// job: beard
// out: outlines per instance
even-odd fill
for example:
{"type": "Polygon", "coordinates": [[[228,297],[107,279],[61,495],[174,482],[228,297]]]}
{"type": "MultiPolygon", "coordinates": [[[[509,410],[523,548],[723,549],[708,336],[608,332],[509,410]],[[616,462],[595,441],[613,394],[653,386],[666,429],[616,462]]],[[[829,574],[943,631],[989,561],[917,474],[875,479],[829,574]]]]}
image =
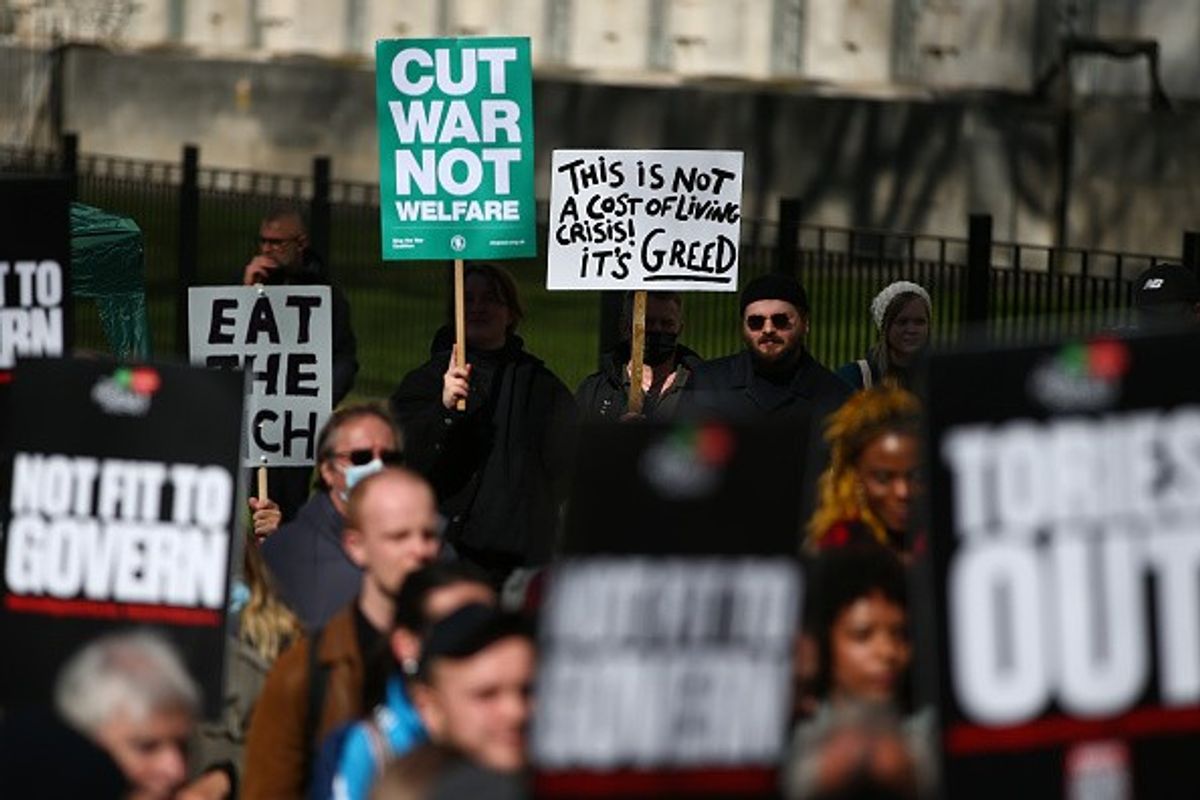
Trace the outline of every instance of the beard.
{"type": "Polygon", "coordinates": [[[757,336],[747,342],[748,347],[756,373],[768,376],[776,376],[782,373],[788,373],[798,360],[803,348],[803,340],[796,336],[789,345],[784,338],[772,334],[757,336]],[[770,354],[765,354],[758,349],[759,344],[774,343],[784,347],[770,354]]]}

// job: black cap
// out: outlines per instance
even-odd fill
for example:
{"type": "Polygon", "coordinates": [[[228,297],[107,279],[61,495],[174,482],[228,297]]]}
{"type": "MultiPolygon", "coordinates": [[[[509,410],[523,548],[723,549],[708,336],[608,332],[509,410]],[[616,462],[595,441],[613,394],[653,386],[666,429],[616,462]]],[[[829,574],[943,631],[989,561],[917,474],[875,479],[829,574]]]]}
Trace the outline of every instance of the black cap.
{"type": "Polygon", "coordinates": [[[807,296],[804,288],[794,277],[780,273],[767,273],[752,280],[742,290],[740,302],[740,310],[743,315],[748,305],[761,300],[780,300],[792,304],[799,312],[808,313],[809,309],[807,296]]]}
{"type": "Polygon", "coordinates": [[[1165,263],[1151,267],[1139,275],[1136,282],[1134,298],[1136,307],[1142,311],[1158,312],[1189,311],[1200,299],[1200,283],[1191,270],[1179,264],[1165,263]]]}
{"type": "Polygon", "coordinates": [[[435,623],[430,629],[423,642],[418,677],[428,678],[430,665],[438,659],[460,660],[473,656],[499,640],[514,636],[532,639],[532,634],[526,621],[520,615],[501,611],[491,606],[480,604],[468,604],[435,623]]]}

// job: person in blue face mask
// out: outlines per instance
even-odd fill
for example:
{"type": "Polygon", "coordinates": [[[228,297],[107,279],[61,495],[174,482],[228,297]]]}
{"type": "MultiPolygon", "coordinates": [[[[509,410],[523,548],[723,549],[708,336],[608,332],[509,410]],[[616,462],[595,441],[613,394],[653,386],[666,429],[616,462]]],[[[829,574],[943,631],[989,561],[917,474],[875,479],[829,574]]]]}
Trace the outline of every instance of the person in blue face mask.
{"type": "Polygon", "coordinates": [[[380,405],[362,404],[342,408],[331,415],[318,438],[318,479],[315,491],[293,520],[268,537],[261,546],[262,555],[275,578],[281,596],[310,631],[319,628],[357,595],[362,573],[343,548],[343,532],[349,493],[355,484],[388,466],[401,464],[400,436],[390,415],[380,405]]]}
{"type": "MultiPolygon", "coordinates": [[[[649,292],[646,303],[644,360],[642,383],[645,395],[642,417],[654,419],[668,419],[673,415],[681,393],[696,366],[701,362],[699,355],[677,341],[683,329],[682,295],[677,292],[649,292]]],[[[605,420],[614,421],[628,419],[628,395],[631,382],[630,370],[633,293],[626,294],[621,320],[622,340],[614,350],[604,356],[601,369],[584,379],[575,393],[582,420],[588,421],[605,420]]]]}

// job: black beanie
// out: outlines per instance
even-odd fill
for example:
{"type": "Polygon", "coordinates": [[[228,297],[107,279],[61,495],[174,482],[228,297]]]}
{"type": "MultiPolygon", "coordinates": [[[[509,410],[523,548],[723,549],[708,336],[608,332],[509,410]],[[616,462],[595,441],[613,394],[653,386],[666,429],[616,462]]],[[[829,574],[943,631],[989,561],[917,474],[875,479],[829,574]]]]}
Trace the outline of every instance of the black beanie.
{"type": "Polygon", "coordinates": [[[740,310],[743,315],[746,307],[752,303],[762,300],[779,300],[791,303],[800,313],[808,313],[809,309],[807,296],[804,288],[794,277],[780,273],[767,273],[752,280],[742,290],[740,302],[740,310]]]}

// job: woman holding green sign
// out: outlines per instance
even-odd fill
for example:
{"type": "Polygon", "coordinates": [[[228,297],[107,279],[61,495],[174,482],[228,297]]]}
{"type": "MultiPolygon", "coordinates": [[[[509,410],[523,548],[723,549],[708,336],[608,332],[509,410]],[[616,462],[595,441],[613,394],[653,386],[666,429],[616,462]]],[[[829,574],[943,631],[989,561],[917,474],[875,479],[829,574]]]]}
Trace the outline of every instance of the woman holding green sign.
{"type": "Polygon", "coordinates": [[[391,399],[392,412],[405,430],[409,463],[428,478],[438,493],[440,510],[449,521],[445,537],[462,559],[483,568],[498,587],[515,568],[545,564],[552,554],[559,506],[565,495],[575,408],[570,391],[539,359],[525,351],[522,339],[515,332],[524,315],[515,283],[508,272],[493,264],[472,264],[465,269],[466,366],[455,366],[452,326],[442,327],[433,340],[431,359],[404,377],[391,399]],[[460,399],[466,399],[465,411],[456,409],[460,399]]]}

